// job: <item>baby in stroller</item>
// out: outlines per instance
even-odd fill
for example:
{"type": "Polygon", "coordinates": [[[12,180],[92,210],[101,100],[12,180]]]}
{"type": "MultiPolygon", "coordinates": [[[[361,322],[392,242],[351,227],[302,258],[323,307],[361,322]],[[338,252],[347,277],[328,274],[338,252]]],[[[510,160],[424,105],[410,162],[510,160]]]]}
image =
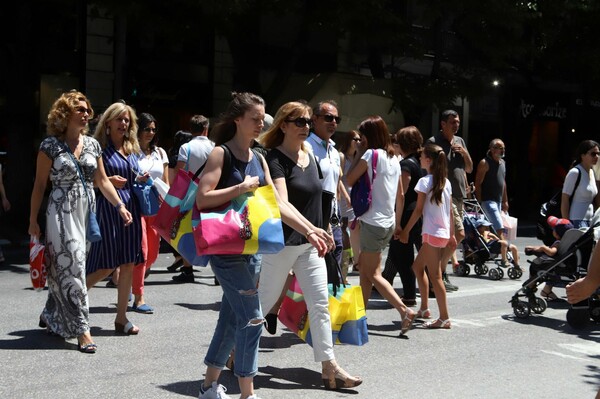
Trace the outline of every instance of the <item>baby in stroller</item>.
{"type": "Polygon", "coordinates": [[[509,244],[509,242],[501,239],[489,230],[492,225],[489,221],[480,218],[477,223],[477,229],[488,247],[491,253],[500,253],[501,257],[501,267],[506,267],[509,262],[507,254],[508,254],[509,249],[512,256],[513,264],[515,268],[520,269],[519,262],[518,248],[513,244],[509,244]]]}
{"type": "Polygon", "coordinates": [[[463,249],[463,260],[459,262],[456,272],[459,276],[468,276],[470,272],[469,264],[473,264],[476,275],[480,276],[488,273],[488,268],[484,262],[493,260],[497,266],[489,269],[489,276],[493,280],[499,280],[503,278],[504,274],[502,267],[510,266],[507,271],[509,279],[517,279],[521,277],[523,273],[518,263],[519,260],[517,247],[499,238],[492,229],[492,224],[486,219],[484,214],[471,212],[466,214],[464,219],[465,237],[461,244],[463,249]],[[496,259],[499,255],[501,256],[501,260],[496,259]]]}
{"type": "MultiPolygon", "coordinates": [[[[550,246],[545,245],[535,246],[527,246],[525,249],[525,255],[534,255],[538,258],[532,262],[530,268],[530,280],[536,277],[540,271],[545,270],[546,267],[552,264],[560,246],[561,240],[566,232],[575,227],[566,219],[559,219],[551,215],[547,220],[548,225],[553,228],[553,235],[555,239],[554,243],[550,246]]],[[[541,296],[548,301],[557,299],[556,294],[552,291],[553,285],[547,282],[541,292],[541,296]]],[[[525,286],[531,289],[535,289],[535,281],[525,286]]]]}

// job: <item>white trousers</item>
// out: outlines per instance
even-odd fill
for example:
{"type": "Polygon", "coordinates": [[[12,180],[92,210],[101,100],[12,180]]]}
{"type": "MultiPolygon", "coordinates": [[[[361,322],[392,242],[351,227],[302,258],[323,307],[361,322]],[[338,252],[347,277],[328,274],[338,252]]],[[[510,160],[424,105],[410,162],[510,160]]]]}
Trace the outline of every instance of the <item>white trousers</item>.
{"type": "Polygon", "coordinates": [[[328,306],[327,271],[324,259],[319,257],[315,248],[310,243],[297,246],[287,246],[277,254],[263,254],[259,284],[259,296],[264,315],[268,313],[279,298],[290,270],[294,272],[301,288],[307,305],[313,349],[315,361],[322,362],[334,359],[331,324],[328,306]]]}

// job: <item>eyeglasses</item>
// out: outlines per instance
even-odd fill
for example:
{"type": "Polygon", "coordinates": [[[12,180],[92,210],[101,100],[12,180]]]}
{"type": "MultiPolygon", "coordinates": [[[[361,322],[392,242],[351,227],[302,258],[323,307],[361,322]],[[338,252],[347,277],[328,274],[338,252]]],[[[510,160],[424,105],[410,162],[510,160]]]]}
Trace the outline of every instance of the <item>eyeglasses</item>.
{"type": "Polygon", "coordinates": [[[356,137],[351,139],[356,142],[361,142],[361,138],[360,137],[356,137]]]}
{"type": "Polygon", "coordinates": [[[499,150],[505,150],[505,147],[501,146],[495,146],[492,148],[499,150]]]}
{"type": "Polygon", "coordinates": [[[298,127],[302,127],[311,126],[311,122],[309,118],[299,117],[295,119],[285,120],[285,122],[292,123],[293,123],[298,127]]]}
{"type": "Polygon", "coordinates": [[[597,157],[600,156],[600,152],[590,152],[589,154],[593,157],[597,157]]]}
{"type": "Polygon", "coordinates": [[[330,114],[326,114],[324,115],[315,115],[318,117],[324,117],[322,118],[326,121],[324,122],[333,122],[335,119],[336,124],[338,124],[342,121],[341,117],[332,115],[330,114]]]}
{"type": "Polygon", "coordinates": [[[82,107],[77,107],[76,110],[79,113],[86,113],[90,114],[91,112],[88,108],[82,107]]]}
{"type": "Polygon", "coordinates": [[[157,132],[157,128],[156,128],[147,127],[142,130],[145,132],[151,132],[155,133],[157,132]]]}

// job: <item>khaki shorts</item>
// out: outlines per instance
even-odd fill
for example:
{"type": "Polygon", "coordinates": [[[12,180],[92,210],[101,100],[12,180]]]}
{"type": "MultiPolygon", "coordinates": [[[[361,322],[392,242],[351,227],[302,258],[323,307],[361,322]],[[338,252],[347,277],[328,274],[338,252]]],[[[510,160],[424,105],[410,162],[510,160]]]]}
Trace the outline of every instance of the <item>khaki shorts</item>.
{"type": "Polygon", "coordinates": [[[454,232],[460,231],[464,231],[463,219],[464,215],[464,202],[460,199],[452,198],[452,213],[454,225],[454,232]]]}
{"type": "Polygon", "coordinates": [[[382,252],[387,246],[393,235],[395,227],[386,228],[372,225],[359,220],[360,226],[360,245],[361,251],[372,252],[382,252]]]}

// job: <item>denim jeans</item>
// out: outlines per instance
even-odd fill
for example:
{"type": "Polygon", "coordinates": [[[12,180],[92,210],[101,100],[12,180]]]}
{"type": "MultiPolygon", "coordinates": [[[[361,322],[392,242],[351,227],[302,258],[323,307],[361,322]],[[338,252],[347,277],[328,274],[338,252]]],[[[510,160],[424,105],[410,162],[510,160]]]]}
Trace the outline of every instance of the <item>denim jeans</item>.
{"type": "Polygon", "coordinates": [[[260,271],[261,255],[220,255],[211,257],[210,261],[211,267],[223,290],[223,296],[217,324],[204,361],[207,366],[223,369],[231,351],[235,347],[235,375],[239,377],[253,377],[257,372],[257,360],[259,343],[264,319],[262,313],[256,285],[260,271]]]}
{"type": "Polygon", "coordinates": [[[501,204],[495,201],[482,201],[481,206],[486,216],[492,225],[495,231],[498,232],[502,229],[504,232],[504,228],[501,216],[501,204]]]}
{"type": "MultiPolygon", "coordinates": [[[[297,246],[286,246],[283,250],[276,254],[263,255],[263,259],[259,289],[261,304],[266,311],[270,310],[277,301],[281,293],[290,269],[294,272],[302,290],[307,307],[315,361],[322,362],[334,359],[331,322],[329,311],[329,295],[327,285],[327,272],[324,259],[318,256],[317,250],[310,244],[304,244],[297,246]]],[[[236,356],[236,369],[237,367],[237,354],[236,356]]]]}

